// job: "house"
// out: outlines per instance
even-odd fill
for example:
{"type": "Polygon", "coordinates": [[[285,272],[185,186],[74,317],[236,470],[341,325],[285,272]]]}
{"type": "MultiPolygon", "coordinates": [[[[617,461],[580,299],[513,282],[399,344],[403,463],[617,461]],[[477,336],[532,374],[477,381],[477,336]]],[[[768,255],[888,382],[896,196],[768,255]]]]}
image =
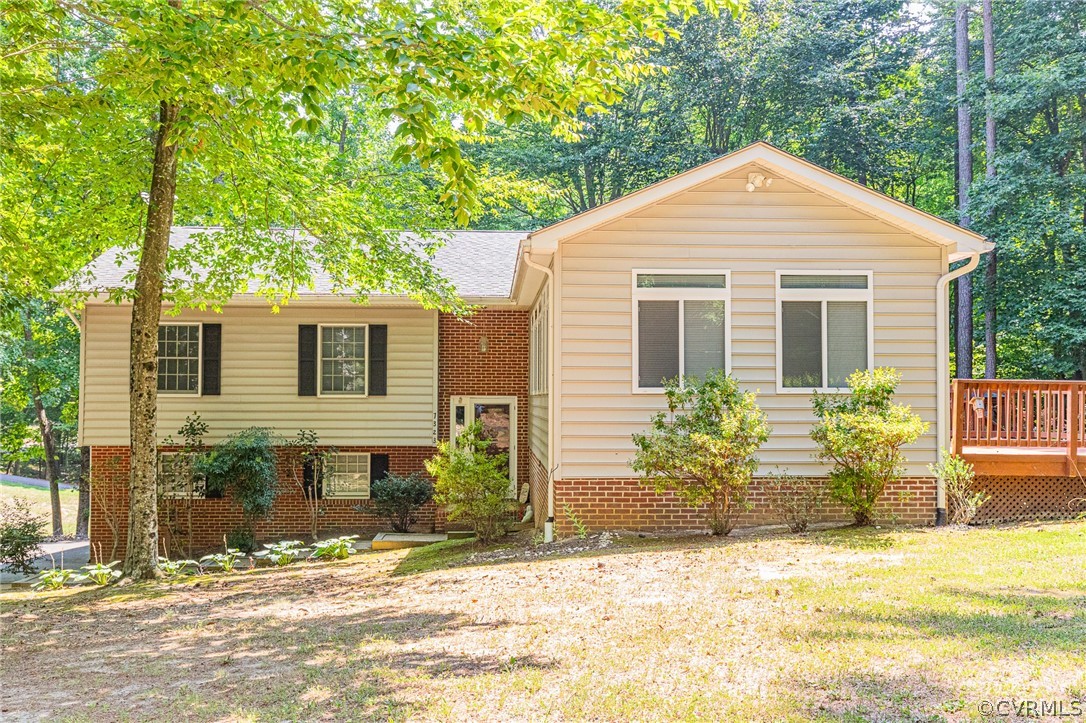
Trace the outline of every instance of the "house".
{"type": "MultiPolygon", "coordinates": [[[[536,523],[568,527],[567,508],[590,528],[681,528],[702,526],[701,515],[641,485],[631,470],[632,438],[664,404],[661,379],[723,367],[757,395],[774,430],[761,455],[761,475],[779,468],[796,474],[825,475],[810,439],[812,391],[837,391],[855,368],[895,366],[904,378],[897,395],[931,426],[909,450],[906,477],[883,497],[883,512],[902,521],[930,525],[945,507],[939,483],[927,469],[941,447],[950,448],[947,289],[950,279],[975,267],[990,245],[979,235],[912,208],[764,143],[756,144],[554,225],[530,233],[450,231],[434,263],[480,311],[466,320],[424,309],[403,297],[375,296],[363,307],[319,284],[273,314],[264,299],[239,294],[220,313],[188,311],[163,318],[160,331],[159,430],[164,444],[194,411],[209,425],[208,443],[250,426],[266,426],[289,438],[305,427],[338,450],[324,483],[321,529],[379,529],[366,503],[370,480],[386,471],[413,473],[458,426],[484,417],[491,435],[510,453],[514,495],[527,484],[536,523]]],[[[80,430],[92,482],[92,539],[106,543],[125,530],[128,475],[128,307],[107,302],[103,293],[122,284],[126,268],[113,251],[96,260],[84,290],[100,292],[87,301],[82,320],[80,430]]],[[[242,519],[229,500],[187,499],[188,525],[162,525],[199,546],[215,544],[242,519]]],[[[285,488],[258,536],[297,535],[307,530],[302,492],[285,488]]],[[[756,479],[744,523],[769,520],[756,479]]],[[[442,529],[441,511],[429,509],[419,527],[442,529]]],[[[214,230],[177,228],[172,243],[182,244],[193,235],[214,230]]]]}

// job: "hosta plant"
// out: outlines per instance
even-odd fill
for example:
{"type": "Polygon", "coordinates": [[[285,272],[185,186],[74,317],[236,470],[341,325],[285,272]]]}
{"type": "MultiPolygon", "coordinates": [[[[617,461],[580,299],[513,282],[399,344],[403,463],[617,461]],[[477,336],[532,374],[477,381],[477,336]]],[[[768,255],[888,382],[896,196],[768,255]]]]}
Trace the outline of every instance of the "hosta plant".
{"type": "Polygon", "coordinates": [[[336,559],[346,559],[353,551],[353,544],[354,540],[358,539],[358,535],[349,535],[316,542],[311,556],[317,559],[329,560],[336,559]]]}
{"type": "Polygon", "coordinates": [[[230,573],[236,568],[238,560],[242,557],[241,551],[235,548],[229,548],[223,553],[215,553],[203,556],[198,563],[203,567],[213,565],[218,567],[224,572],[230,573]]]}
{"type": "Polygon", "coordinates": [[[102,586],[106,585],[121,576],[121,571],[113,569],[121,561],[114,561],[107,564],[98,563],[86,565],[81,568],[84,572],[83,577],[90,580],[97,585],[102,586]]]}
{"type": "Polygon", "coordinates": [[[263,546],[267,549],[255,553],[256,556],[265,557],[271,561],[275,566],[284,566],[288,565],[304,554],[305,550],[301,541],[292,540],[275,543],[267,543],[263,546]]]}
{"type": "Polygon", "coordinates": [[[181,560],[171,560],[167,558],[159,558],[158,564],[160,569],[166,577],[174,577],[183,573],[190,568],[200,569],[200,565],[197,561],[189,559],[181,560]]]}
{"type": "Polygon", "coordinates": [[[68,583],[82,581],[83,577],[72,570],[60,568],[54,568],[40,572],[38,578],[32,587],[36,590],[58,590],[63,588],[68,583]]]}

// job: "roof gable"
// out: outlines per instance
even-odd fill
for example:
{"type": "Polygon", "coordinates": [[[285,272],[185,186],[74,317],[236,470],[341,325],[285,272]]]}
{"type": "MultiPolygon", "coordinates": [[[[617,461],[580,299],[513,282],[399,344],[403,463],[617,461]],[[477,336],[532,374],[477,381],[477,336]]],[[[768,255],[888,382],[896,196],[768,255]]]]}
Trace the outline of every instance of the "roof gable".
{"type": "Polygon", "coordinates": [[[982,236],[875,191],[763,142],[757,142],[747,147],[540,230],[528,235],[532,250],[553,250],[563,240],[609,223],[718,179],[723,178],[746,166],[752,165],[764,170],[769,177],[784,179],[915,235],[931,243],[947,247],[950,260],[988,251],[991,247],[982,236]]]}

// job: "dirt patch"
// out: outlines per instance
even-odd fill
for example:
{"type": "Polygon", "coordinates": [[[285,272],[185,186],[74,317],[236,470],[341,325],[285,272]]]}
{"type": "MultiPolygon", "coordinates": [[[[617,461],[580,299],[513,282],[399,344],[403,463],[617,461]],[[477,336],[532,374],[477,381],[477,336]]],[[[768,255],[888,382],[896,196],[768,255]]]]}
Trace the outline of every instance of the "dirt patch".
{"type": "Polygon", "coordinates": [[[170,720],[587,719],[628,720],[691,718],[773,720],[818,717],[884,720],[969,717],[969,701],[1028,696],[1067,697],[1086,687],[1086,592],[1074,580],[1086,579],[1083,557],[1086,523],[1043,527],[944,532],[831,531],[804,536],[770,535],[725,539],[602,534],[541,546],[524,537],[484,551],[457,544],[430,550],[410,575],[401,571],[419,550],[361,554],[352,559],[116,588],[0,595],[0,711],[4,720],[170,720]]]}

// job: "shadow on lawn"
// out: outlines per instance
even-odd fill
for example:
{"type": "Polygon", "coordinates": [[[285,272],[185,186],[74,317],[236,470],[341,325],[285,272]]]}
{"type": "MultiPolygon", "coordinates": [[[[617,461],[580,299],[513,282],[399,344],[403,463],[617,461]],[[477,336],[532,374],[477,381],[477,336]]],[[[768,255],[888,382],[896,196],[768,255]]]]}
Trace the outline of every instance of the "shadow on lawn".
{"type": "Polygon", "coordinates": [[[855,639],[885,641],[948,638],[982,651],[1043,650],[1079,652],[1086,637],[1086,595],[1078,593],[1019,591],[991,594],[956,588],[941,587],[933,590],[935,597],[927,600],[924,606],[915,605],[890,611],[876,611],[862,606],[842,611],[828,618],[822,628],[809,631],[807,635],[828,640],[855,639]]]}
{"type": "Polygon", "coordinates": [[[858,723],[862,721],[944,721],[946,714],[963,709],[964,705],[955,692],[941,683],[919,674],[891,674],[862,671],[826,675],[811,681],[806,681],[802,689],[814,692],[813,699],[801,702],[813,719],[821,721],[845,721],[858,723]]]}
{"type": "Polygon", "coordinates": [[[527,669],[549,670],[555,663],[536,655],[512,656],[467,652],[454,641],[512,625],[506,620],[478,621],[469,615],[441,610],[404,608],[393,603],[365,608],[368,602],[381,598],[378,586],[356,589],[343,577],[326,593],[331,603],[315,599],[313,582],[248,574],[196,586],[136,585],[92,590],[22,606],[17,619],[6,619],[3,644],[9,665],[28,672],[22,686],[26,694],[5,695],[5,711],[56,714],[56,706],[76,699],[94,706],[95,718],[166,716],[175,708],[193,719],[232,717],[247,718],[250,711],[273,712],[277,719],[352,718],[398,719],[411,716],[410,689],[430,679],[475,677],[527,669]],[[59,646],[73,665],[69,675],[50,662],[59,646]],[[125,680],[131,694],[116,695],[114,681],[125,680]],[[65,622],[65,632],[58,634],[58,620],[65,622]],[[92,623],[94,635],[83,632],[92,623]]]}

